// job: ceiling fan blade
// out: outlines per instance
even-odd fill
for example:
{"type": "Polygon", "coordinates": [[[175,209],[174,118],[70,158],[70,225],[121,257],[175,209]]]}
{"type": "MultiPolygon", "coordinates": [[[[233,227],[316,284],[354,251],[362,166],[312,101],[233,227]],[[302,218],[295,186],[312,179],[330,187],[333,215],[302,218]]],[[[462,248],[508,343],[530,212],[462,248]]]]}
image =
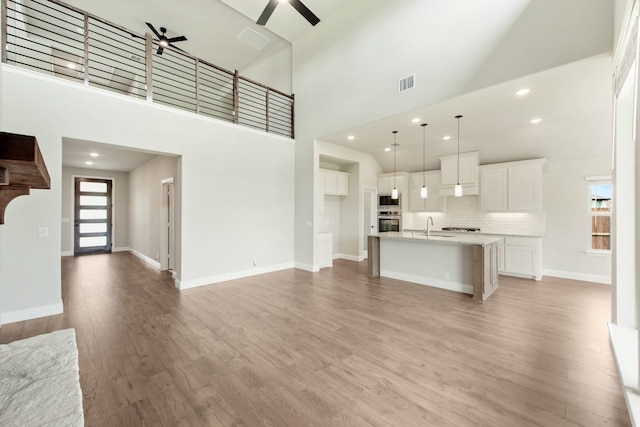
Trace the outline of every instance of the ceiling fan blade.
{"type": "Polygon", "coordinates": [[[152,31],[156,36],[159,39],[161,37],[157,30],[155,29],[153,25],[147,22],[146,23],[146,24],[152,31]]]}
{"type": "Polygon", "coordinates": [[[309,23],[313,26],[320,22],[320,19],[309,9],[299,0],[288,0],[291,5],[304,17],[308,20],[309,23]]]}
{"type": "Polygon", "coordinates": [[[256,24],[261,25],[265,25],[268,20],[269,19],[278,3],[278,0],[270,0],[269,2],[256,22],[256,24]]]}
{"type": "Polygon", "coordinates": [[[184,51],[184,50],[180,48],[175,46],[172,44],[168,45],[172,48],[176,50],[183,51],[184,51]]]}
{"type": "Polygon", "coordinates": [[[187,41],[187,38],[184,36],[176,36],[178,37],[169,38],[166,40],[170,43],[182,41],[187,41]]]}
{"type": "Polygon", "coordinates": [[[159,55],[162,55],[162,53],[164,49],[162,46],[160,46],[157,51],[158,56],[159,55]]]}

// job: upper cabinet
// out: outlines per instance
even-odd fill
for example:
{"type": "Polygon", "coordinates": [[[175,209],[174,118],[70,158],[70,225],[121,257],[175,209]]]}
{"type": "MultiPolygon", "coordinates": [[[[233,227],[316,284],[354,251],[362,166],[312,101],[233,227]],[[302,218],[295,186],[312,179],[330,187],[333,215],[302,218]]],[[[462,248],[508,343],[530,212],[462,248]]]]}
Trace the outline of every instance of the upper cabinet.
{"type": "Polygon", "coordinates": [[[378,175],[377,184],[377,188],[378,194],[384,195],[391,194],[395,185],[401,195],[406,192],[406,172],[399,172],[394,174],[395,173],[382,174],[378,175]]]}
{"type": "Polygon", "coordinates": [[[523,161],[481,166],[480,177],[481,194],[480,201],[481,210],[489,211],[538,212],[542,211],[542,165],[546,159],[536,159],[523,161]]]}
{"type": "Polygon", "coordinates": [[[322,187],[322,195],[329,195],[348,196],[348,183],[349,173],[327,169],[320,169],[320,183],[322,187]]]}
{"type": "Polygon", "coordinates": [[[439,157],[441,164],[441,178],[440,195],[445,196],[454,196],[454,186],[459,182],[462,185],[463,195],[478,195],[480,191],[479,184],[479,151],[460,153],[459,158],[457,154],[448,155],[439,157]],[[458,163],[460,167],[459,176],[458,173],[458,163]]]}
{"type": "Polygon", "coordinates": [[[428,197],[425,199],[420,197],[420,191],[423,185],[423,172],[412,173],[410,176],[409,195],[409,211],[418,212],[443,212],[445,209],[446,198],[439,194],[441,179],[440,171],[429,171],[424,173],[424,184],[428,190],[428,197]]]}

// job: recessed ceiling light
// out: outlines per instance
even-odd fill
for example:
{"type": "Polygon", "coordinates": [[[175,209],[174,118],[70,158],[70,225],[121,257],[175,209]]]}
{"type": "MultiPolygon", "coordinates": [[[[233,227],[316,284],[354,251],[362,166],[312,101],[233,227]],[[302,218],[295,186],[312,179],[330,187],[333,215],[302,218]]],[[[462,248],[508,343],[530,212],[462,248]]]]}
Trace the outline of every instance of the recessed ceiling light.
{"type": "Polygon", "coordinates": [[[443,140],[450,140],[451,138],[451,136],[447,135],[446,134],[443,138],[443,140]]]}
{"type": "Polygon", "coordinates": [[[390,147],[386,147],[384,150],[387,152],[390,152],[391,150],[391,148],[390,147]]]}
{"type": "Polygon", "coordinates": [[[412,121],[412,123],[416,123],[420,122],[421,119],[419,118],[414,118],[410,121],[412,121]]]}
{"type": "Polygon", "coordinates": [[[523,96],[529,93],[530,91],[530,89],[528,88],[524,88],[514,92],[519,96],[523,96]]]}
{"type": "Polygon", "coordinates": [[[93,165],[93,162],[91,161],[86,161],[85,164],[88,165],[93,165]]]}
{"type": "Polygon", "coordinates": [[[98,157],[99,155],[99,154],[95,152],[91,152],[89,155],[92,157],[98,157]]]}
{"type": "Polygon", "coordinates": [[[530,120],[530,122],[533,124],[537,124],[541,122],[543,120],[540,118],[535,118],[530,120]]]}
{"type": "Polygon", "coordinates": [[[355,138],[355,136],[354,135],[350,135],[346,138],[349,140],[354,140],[355,138]]]}
{"type": "Polygon", "coordinates": [[[76,69],[76,65],[73,63],[67,63],[67,68],[74,69],[76,69]]]}
{"type": "Polygon", "coordinates": [[[84,28],[77,27],[76,29],[76,33],[77,32],[80,34],[84,34],[84,28]]]}

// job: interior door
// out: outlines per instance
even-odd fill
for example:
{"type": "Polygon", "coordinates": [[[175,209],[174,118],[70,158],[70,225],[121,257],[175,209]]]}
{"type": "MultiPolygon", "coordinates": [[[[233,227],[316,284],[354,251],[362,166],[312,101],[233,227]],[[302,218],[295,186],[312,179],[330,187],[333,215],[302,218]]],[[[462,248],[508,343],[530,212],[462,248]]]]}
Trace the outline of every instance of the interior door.
{"type": "Polygon", "coordinates": [[[75,195],[74,254],[107,253],[111,252],[112,242],[112,180],[85,178],[75,178],[75,195]]]}
{"type": "Polygon", "coordinates": [[[377,233],[376,225],[377,227],[377,193],[375,189],[371,188],[365,188],[363,192],[364,203],[363,204],[363,257],[368,259],[368,236],[377,233]]]}

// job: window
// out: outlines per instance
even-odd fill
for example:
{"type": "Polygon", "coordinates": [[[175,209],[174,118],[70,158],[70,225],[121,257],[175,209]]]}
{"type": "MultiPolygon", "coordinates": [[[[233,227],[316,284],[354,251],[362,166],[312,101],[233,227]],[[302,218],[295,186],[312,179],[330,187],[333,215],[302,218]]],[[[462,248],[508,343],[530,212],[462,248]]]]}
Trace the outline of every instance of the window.
{"type": "Polygon", "coordinates": [[[611,251],[611,220],[612,198],[612,188],[611,177],[606,177],[588,177],[587,180],[589,188],[589,202],[590,228],[589,245],[588,250],[595,251],[611,251]]]}

